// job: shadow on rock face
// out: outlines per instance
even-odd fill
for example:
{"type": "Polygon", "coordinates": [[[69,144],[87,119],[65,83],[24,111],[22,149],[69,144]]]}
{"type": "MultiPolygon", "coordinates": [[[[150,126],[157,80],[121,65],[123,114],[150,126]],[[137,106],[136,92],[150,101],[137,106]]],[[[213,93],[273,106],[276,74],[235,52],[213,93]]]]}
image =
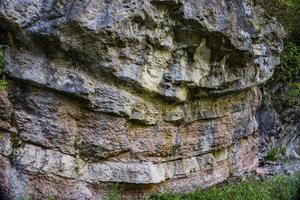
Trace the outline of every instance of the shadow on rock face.
{"type": "Polygon", "coordinates": [[[297,196],[295,200],[300,200],[300,186],[298,189],[297,196]]]}
{"type": "Polygon", "coordinates": [[[5,194],[3,192],[1,188],[0,189],[0,200],[7,200],[7,198],[5,198],[5,194]]]}

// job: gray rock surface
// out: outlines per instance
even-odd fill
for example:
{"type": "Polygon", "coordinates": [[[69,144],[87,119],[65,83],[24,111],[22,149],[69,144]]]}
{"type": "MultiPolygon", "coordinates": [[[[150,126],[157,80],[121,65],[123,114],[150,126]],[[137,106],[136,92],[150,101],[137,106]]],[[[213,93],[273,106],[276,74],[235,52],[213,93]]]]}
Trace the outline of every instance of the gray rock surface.
{"type": "Polygon", "coordinates": [[[268,84],[262,88],[264,93],[265,98],[259,110],[257,118],[258,118],[258,123],[260,127],[260,141],[261,145],[260,152],[262,158],[267,155],[275,149],[273,148],[280,150],[282,155],[279,155],[283,158],[296,159],[300,159],[300,134],[299,130],[300,126],[299,120],[300,106],[299,98],[291,96],[291,90],[287,84],[279,82],[278,84],[274,85],[268,84]]]}
{"type": "Polygon", "coordinates": [[[172,189],[177,191],[192,190],[225,181],[230,175],[238,175],[255,170],[258,165],[258,126],[256,118],[257,108],[261,100],[261,95],[257,86],[265,82],[272,76],[274,68],[279,62],[278,56],[282,48],[281,28],[275,19],[266,19],[260,9],[254,8],[251,1],[201,0],[118,0],[114,1],[94,0],[31,0],[27,1],[3,0],[0,4],[0,20],[1,40],[10,47],[6,52],[5,72],[9,78],[10,86],[8,91],[0,94],[0,164],[0,191],[4,199],[18,199],[28,195],[34,199],[46,199],[49,195],[57,199],[105,199],[112,183],[124,184],[124,196],[130,199],[139,198],[152,192],[172,189]]]}

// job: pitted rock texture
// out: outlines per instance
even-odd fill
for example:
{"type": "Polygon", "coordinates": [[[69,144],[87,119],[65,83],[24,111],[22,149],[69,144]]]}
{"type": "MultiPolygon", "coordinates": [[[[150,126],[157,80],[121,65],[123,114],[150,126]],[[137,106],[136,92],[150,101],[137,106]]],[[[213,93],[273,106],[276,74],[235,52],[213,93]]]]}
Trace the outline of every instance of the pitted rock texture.
{"type": "Polygon", "coordinates": [[[275,85],[271,82],[262,88],[265,97],[263,103],[260,108],[257,117],[260,128],[261,127],[259,132],[261,145],[260,149],[260,153],[262,158],[265,156],[275,148],[283,150],[283,155],[279,155],[283,158],[296,159],[300,159],[300,134],[299,130],[300,126],[299,122],[300,106],[300,102],[298,97],[291,96],[291,89],[287,84],[280,82],[275,85]]]}
{"type": "Polygon", "coordinates": [[[225,180],[231,175],[237,176],[255,169],[258,164],[258,149],[256,111],[261,99],[261,94],[256,86],[269,79],[279,61],[278,55],[282,48],[281,29],[275,20],[264,18],[261,11],[253,8],[251,1],[199,0],[131,0],[127,1],[81,0],[70,1],[62,0],[33,0],[27,1],[5,0],[0,3],[0,21],[1,39],[7,45],[5,71],[10,80],[9,91],[0,94],[0,134],[0,190],[4,199],[17,199],[28,195],[38,200],[50,196],[59,199],[105,199],[111,184],[116,182],[124,184],[124,195],[131,199],[146,195],[151,192],[172,189],[181,191],[210,186],[225,180]]]}

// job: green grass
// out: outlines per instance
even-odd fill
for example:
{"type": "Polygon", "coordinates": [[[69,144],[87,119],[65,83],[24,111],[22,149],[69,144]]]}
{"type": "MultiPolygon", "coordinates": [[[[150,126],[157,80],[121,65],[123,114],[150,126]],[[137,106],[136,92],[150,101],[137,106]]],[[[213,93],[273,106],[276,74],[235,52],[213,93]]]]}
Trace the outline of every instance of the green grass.
{"type": "Polygon", "coordinates": [[[264,181],[261,181],[253,179],[247,180],[240,183],[231,183],[223,184],[218,186],[214,186],[208,189],[201,189],[195,192],[189,193],[182,195],[177,193],[173,193],[157,194],[153,196],[148,198],[147,200],[292,200],[296,200],[299,194],[300,184],[300,174],[292,176],[277,176],[264,181]]]}
{"type": "Polygon", "coordinates": [[[107,200],[122,200],[122,195],[121,195],[123,188],[123,186],[118,183],[114,183],[113,185],[112,183],[110,190],[108,194],[107,200]]]}

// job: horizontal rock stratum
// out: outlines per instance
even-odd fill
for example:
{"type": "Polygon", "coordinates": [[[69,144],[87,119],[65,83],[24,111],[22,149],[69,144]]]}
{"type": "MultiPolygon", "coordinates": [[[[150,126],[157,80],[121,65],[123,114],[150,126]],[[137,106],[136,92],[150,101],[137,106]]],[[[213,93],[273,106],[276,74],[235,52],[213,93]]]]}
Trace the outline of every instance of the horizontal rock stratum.
{"type": "Polygon", "coordinates": [[[282,49],[281,35],[282,31],[276,20],[264,17],[263,11],[254,7],[251,1],[241,0],[112,0],[3,0],[0,4],[0,17],[1,43],[7,44],[5,71],[9,80],[9,89],[0,94],[0,191],[2,199],[18,199],[27,196],[37,199],[44,199],[50,196],[56,199],[105,199],[111,185],[118,183],[122,185],[124,194],[129,199],[139,198],[151,192],[169,190],[183,191],[209,186],[224,181],[230,176],[236,176],[254,170],[258,163],[257,153],[258,149],[256,111],[261,99],[260,91],[256,86],[268,80],[279,61],[278,55],[282,49]]]}

